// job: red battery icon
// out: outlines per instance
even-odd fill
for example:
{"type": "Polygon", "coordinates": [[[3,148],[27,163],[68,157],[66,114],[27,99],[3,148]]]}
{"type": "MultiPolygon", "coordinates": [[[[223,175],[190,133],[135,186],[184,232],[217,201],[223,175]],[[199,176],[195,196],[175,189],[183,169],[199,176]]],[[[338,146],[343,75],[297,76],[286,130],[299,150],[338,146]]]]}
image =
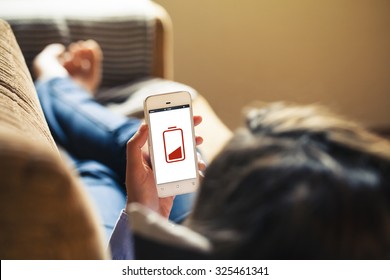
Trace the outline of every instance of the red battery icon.
{"type": "Polygon", "coordinates": [[[163,132],[164,149],[165,153],[165,158],[167,163],[170,163],[184,160],[185,158],[184,140],[183,135],[183,130],[180,128],[176,128],[176,126],[172,127],[168,127],[168,129],[163,132]]]}

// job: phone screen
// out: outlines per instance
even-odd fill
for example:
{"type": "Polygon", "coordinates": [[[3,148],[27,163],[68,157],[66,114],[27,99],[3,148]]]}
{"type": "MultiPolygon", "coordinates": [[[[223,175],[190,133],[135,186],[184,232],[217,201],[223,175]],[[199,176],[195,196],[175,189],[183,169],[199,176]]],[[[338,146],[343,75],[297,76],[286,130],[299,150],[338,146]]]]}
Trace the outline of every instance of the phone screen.
{"type": "Polygon", "coordinates": [[[196,178],[196,174],[197,170],[194,152],[194,145],[192,131],[192,121],[189,103],[183,105],[166,108],[156,109],[149,110],[149,120],[154,156],[154,165],[156,176],[156,184],[162,184],[177,181],[196,178]]]}

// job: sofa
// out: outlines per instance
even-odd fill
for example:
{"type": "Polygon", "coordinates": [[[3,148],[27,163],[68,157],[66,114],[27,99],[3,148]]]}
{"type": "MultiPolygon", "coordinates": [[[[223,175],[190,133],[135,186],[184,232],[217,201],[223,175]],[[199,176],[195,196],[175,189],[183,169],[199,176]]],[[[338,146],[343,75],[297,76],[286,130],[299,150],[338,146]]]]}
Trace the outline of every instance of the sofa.
{"type": "Polygon", "coordinates": [[[110,257],[104,247],[102,234],[91,203],[79,183],[77,176],[70,171],[62,160],[45,120],[36,94],[32,80],[19,47],[9,25],[5,21],[0,21],[0,179],[0,228],[0,258],[5,259],[102,259],[110,257]]]}
{"type": "MultiPolygon", "coordinates": [[[[36,24],[50,28],[54,19],[40,15],[27,14],[17,15],[14,5],[7,6],[3,1],[0,16],[0,55],[0,226],[0,259],[111,259],[110,252],[107,248],[95,209],[75,173],[65,163],[52,137],[38,100],[29,68],[33,55],[45,44],[52,41],[40,41],[47,33],[32,34],[36,24]]],[[[112,110],[127,115],[140,115],[142,107],[141,101],[146,95],[174,89],[184,89],[192,92],[194,99],[194,113],[202,115],[204,119],[204,126],[200,126],[197,133],[204,137],[205,143],[201,150],[209,163],[231,137],[231,132],[215,114],[206,99],[189,86],[173,81],[172,52],[172,26],[168,15],[163,8],[150,1],[139,1],[143,3],[135,9],[144,15],[133,17],[138,21],[135,25],[152,34],[149,51],[146,52],[148,66],[138,73],[134,70],[133,76],[120,76],[126,80],[119,81],[115,73],[115,65],[111,65],[115,60],[106,59],[103,71],[113,71],[103,83],[100,92],[100,101],[112,110]],[[144,28],[152,24],[151,30],[144,28]]],[[[207,241],[179,226],[173,235],[169,226],[156,225],[155,218],[151,224],[147,220],[132,231],[142,240],[157,238],[154,242],[160,243],[159,238],[148,233],[168,230],[162,245],[167,239],[174,243],[179,239],[184,248],[208,248],[207,241]],[[177,238],[183,230],[186,237],[177,238]]],[[[97,33],[96,29],[87,29],[88,25],[83,20],[86,15],[79,15],[78,24],[84,25],[80,30],[91,30],[97,33]]],[[[140,206],[141,210],[130,215],[149,217],[155,213],[149,213],[140,206]]],[[[56,20],[60,19],[62,28],[67,21],[57,15],[51,15],[56,20]]],[[[82,36],[76,39],[89,39],[82,36]]],[[[163,254],[161,258],[168,257],[163,254]]]]}

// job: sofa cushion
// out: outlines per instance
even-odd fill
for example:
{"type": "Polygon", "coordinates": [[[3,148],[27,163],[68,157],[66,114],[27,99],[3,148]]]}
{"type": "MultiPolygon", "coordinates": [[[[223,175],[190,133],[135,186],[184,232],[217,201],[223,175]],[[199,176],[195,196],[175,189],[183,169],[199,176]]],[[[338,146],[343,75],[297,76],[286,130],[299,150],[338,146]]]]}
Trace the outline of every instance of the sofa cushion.
{"type": "Polygon", "coordinates": [[[83,6],[67,1],[59,1],[25,0],[19,1],[7,0],[2,3],[0,16],[9,22],[20,45],[29,67],[34,57],[47,45],[51,43],[61,43],[67,45],[78,40],[95,39],[100,45],[104,54],[102,87],[109,87],[119,85],[143,77],[152,75],[153,67],[152,63],[154,47],[154,33],[156,14],[150,1],[141,0],[135,1],[120,0],[102,1],[97,5],[95,1],[84,1],[83,6]]]}
{"type": "Polygon", "coordinates": [[[186,91],[190,93],[192,99],[194,100],[198,95],[197,91],[193,88],[185,84],[169,80],[158,78],[144,78],[131,83],[126,84],[108,89],[105,89],[98,91],[96,97],[97,101],[107,106],[111,110],[122,115],[144,118],[144,101],[148,96],[163,93],[179,91],[186,91]]]}

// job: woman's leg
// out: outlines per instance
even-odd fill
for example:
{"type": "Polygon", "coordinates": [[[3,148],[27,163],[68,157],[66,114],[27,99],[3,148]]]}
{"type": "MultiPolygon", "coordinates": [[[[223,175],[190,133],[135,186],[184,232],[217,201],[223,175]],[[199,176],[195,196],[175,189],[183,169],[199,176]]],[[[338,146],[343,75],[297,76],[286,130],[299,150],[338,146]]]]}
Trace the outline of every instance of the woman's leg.
{"type": "Polygon", "coordinates": [[[75,168],[79,174],[80,179],[94,205],[102,228],[105,234],[105,239],[107,244],[117,221],[119,215],[126,205],[126,193],[121,184],[118,180],[118,176],[106,166],[97,161],[89,160],[78,160],[71,157],[72,165],[75,168]]]}
{"type": "Polygon", "coordinates": [[[82,160],[94,160],[105,165],[118,174],[120,182],[125,182],[125,169],[126,161],[125,156],[126,144],[139,127],[140,120],[127,118],[113,113],[95,101],[92,92],[96,87],[100,78],[100,70],[101,51],[98,45],[88,42],[73,44],[72,51],[67,53],[66,61],[60,62],[65,49],[59,45],[49,45],[35,60],[34,66],[38,79],[35,86],[47,121],[52,134],[56,142],[76,158],[82,160]]]}
{"type": "Polygon", "coordinates": [[[63,78],[56,78],[36,84],[38,95],[48,124],[55,141],[67,151],[75,157],[81,160],[95,160],[105,165],[118,174],[120,182],[124,183],[125,179],[126,153],[126,143],[138,129],[140,121],[136,119],[131,119],[114,114],[98,103],[69,77],[63,78]]]}

